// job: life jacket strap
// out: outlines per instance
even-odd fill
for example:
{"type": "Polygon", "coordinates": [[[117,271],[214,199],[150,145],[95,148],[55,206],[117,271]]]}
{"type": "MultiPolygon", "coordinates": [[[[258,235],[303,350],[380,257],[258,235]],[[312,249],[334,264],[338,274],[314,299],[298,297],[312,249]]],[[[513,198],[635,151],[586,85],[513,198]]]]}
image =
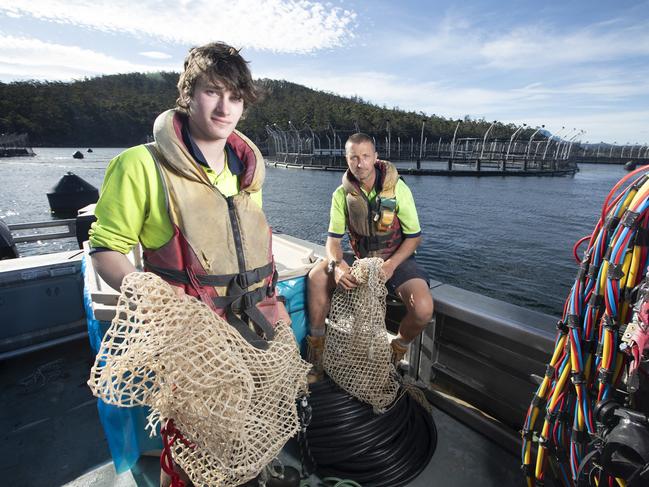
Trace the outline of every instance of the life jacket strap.
{"type": "Polygon", "coordinates": [[[214,305],[218,308],[224,308],[226,311],[226,319],[230,325],[234,327],[250,344],[259,349],[267,349],[268,345],[267,340],[273,340],[275,333],[273,326],[256,306],[260,302],[268,296],[268,287],[262,287],[252,291],[246,292],[235,288],[229,290],[228,296],[220,296],[212,298],[214,305]],[[254,326],[257,333],[253,332],[248,325],[239,315],[247,317],[254,326]]]}
{"type": "Polygon", "coordinates": [[[358,244],[359,248],[368,252],[381,250],[386,247],[388,243],[393,237],[390,233],[389,235],[367,236],[360,236],[358,239],[358,244]]]}
{"type": "MultiPolygon", "coordinates": [[[[196,281],[202,286],[216,286],[225,287],[229,286],[235,280],[240,288],[246,288],[255,283],[256,283],[269,276],[273,273],[273,263],[272,261],[267,264],[258,268],[243,273],[220,275],[195,275],[196,281]]],[[[154,265],[145,259],[145,267],[164,279],[184,284],[190,284],[191,282],[186,270],[177,270],[165,268],[154,265]]]]}

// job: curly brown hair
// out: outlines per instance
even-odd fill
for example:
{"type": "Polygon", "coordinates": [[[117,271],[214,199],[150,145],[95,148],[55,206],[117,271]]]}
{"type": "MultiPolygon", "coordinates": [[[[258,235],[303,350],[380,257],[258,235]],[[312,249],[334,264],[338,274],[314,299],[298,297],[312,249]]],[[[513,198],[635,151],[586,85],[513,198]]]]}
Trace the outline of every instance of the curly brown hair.
{"type": "Polygon", "coordinates": [[[261,92],[254,82],[248,66],[248,62],[239,54],[239,50],[227,44],[220,42],[214,42],[199,47],[195,47],[190,50],[184,62],[184,69],[180,76],[177,86],[179,94],[175,104],[179,110],[186,113],[197,82],[202,76],[206,76],[210,81],[221,84],[237,96],[242,98],[246,109],[260,99],[261,92]]]}

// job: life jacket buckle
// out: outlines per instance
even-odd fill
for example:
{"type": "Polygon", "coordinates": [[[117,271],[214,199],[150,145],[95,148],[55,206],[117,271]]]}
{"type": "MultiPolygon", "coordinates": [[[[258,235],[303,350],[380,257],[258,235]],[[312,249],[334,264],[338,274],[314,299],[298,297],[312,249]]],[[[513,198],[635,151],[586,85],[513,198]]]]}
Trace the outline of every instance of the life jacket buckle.
{"type": "Polygon", "coordinates": [[[252,293],[246,293],[241,297],[240,304],[240,310],[243,311],[250,308],[254,306],[254,302],[253,298],[252,293]]]}

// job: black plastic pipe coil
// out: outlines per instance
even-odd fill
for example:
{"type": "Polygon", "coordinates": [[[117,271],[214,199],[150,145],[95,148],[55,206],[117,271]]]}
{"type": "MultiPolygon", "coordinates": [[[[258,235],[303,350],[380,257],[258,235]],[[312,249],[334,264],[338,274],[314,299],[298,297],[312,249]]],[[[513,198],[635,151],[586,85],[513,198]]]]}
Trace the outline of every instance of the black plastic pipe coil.
{"type": "Polygon", "coordinates": [[[397,401],[383,414],[375,414],[372,407],[354,398],[327,378],[310,385],[311,393],[308,399],[312,409],[312,418],[306,432],[306,440],[319,475],[351,479],[366,487],[394,487],[404,485],[421,473],[433,456],[437,443],[437,432],[432,416],[408,394],[400,390],[397,401]]]}

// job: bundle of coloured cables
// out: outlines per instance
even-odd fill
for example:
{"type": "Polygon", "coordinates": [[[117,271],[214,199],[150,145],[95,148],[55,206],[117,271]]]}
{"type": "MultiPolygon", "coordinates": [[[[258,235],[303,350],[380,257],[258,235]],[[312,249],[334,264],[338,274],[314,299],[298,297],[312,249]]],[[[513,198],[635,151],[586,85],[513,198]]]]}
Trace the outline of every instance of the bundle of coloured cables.
{"type": "Polygon", "coordinates": [[[340,388],[329,379],[325,379],[310,385],[311,391],[309,402],[312,408],[312,418],[306,432],[306,440],[318,475],[350,479],[366,487],[396,487],[407,483],[421,473],[431,459],[437,445],[437,432],[431,415],[408,393],[400,393],[397,400],[383,414],[377,414],[372,406],[359,401],[340,388]]]}
{"type": "MultiPolygon", "coordinates": [[[[522,432],[522,463],[528,486],[542,485],[548,476],[556,485],[576,486],[582,461],[592,447],[591,441],[597,433],[593,413],[595,406],[615,394],[628,364],[629,356],[618,350],[621,331],[631,318],[635,287],[644,279],[647,262],[649,215],[649,179],[646,174],[638,174],[649,169],[644,167],[631,173],[617,183],[605,200],[600,218],[592,234],[580,240],[574,247],[575,257],[580,264],[576,280],[566,300],[562,317],[557,326],[558,331],[552,356],[544,377],[531,403],[522,432]],[[581,260],[577,256],[578,245],[587,240],[588,245],[581,260]]],[[[602,472],[592,485],[604,486],[625,485],[623,480],[602,472]]]]}

